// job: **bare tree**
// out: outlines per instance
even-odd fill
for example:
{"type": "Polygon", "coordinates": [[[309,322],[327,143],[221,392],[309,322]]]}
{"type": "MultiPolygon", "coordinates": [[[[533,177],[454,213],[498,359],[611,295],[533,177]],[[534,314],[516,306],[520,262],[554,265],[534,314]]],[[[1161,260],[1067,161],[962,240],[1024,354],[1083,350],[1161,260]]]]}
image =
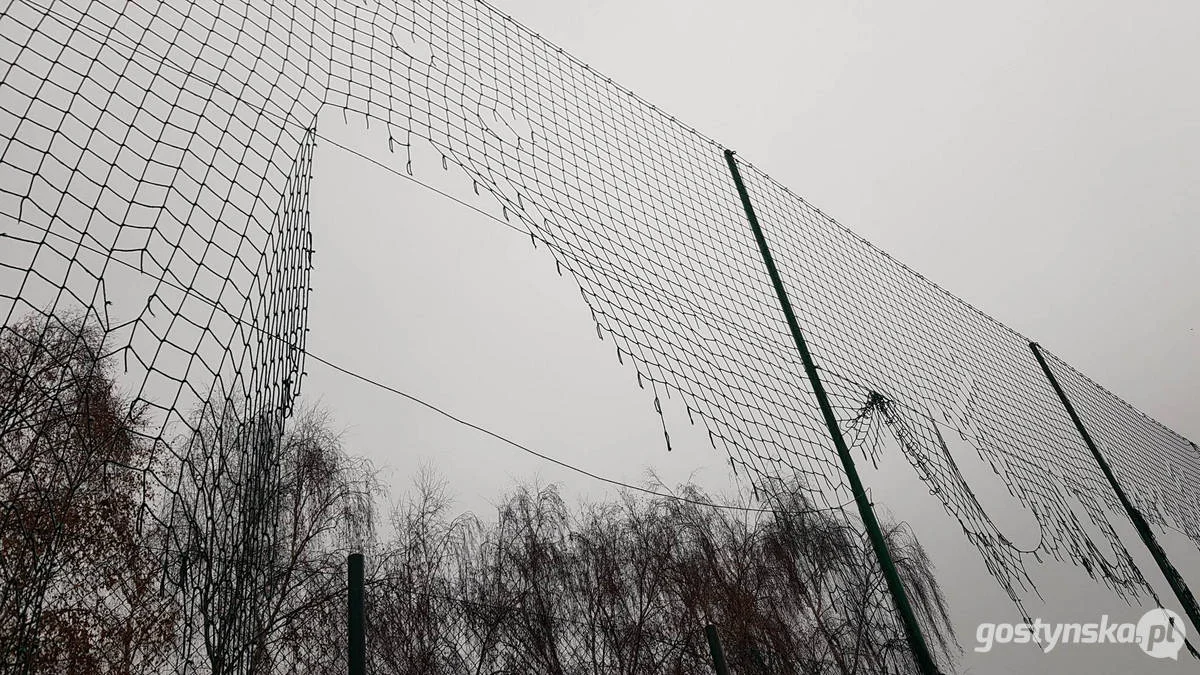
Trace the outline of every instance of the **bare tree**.
{"type": "Polygon", "coordinates": [[[357,549],[372,538],[376,484],[371,466],[346,455],[325,414],[309,408],[283,425],[271,411],[246,417],[229,400],[205,406],[179,464],[179,489],[168,518],[173,550],[178,559],[174,579],[184,612],[180,650],[185,666],[196,667],[199,660],[212,673],[262,673],[312,669],[344,659],[342,643],[333,639],[338,613],[332,608],[345,606],[345,558],[348,550],[357,549]]]}
{"type": "MultiPolygon", "coordinates": [[[[384,671],[399,673],[694,673],[711,667],[702,627],[711,621],[720,627],[731,667],[739,673],[811,674],[906,673],[914,668],[883,579],[855,522],[840,511],[814,509],[801,485],[777,484],[766,514],[705,506],[715,501],[693,484],[680,487],[676,499],[625,494],[616,502],[590,504],[572,512],[554,488],[519,487],[500,504],[495,522],[485,525],[472,517],[450,518],[444,486],[425,477],[417,495],[399,510],[396,539],[380,548],[381,569],[370,590],[376,664],[384,671]]],[[[906,529],[888,523],[887,534],[899,568],[940,658],[948,663],[955,648],[945,603],[925,552],[906,529]]]]}
{"type": "MultiPolygon", "coordinates": [[[[693,484],[682,485],[673,497],[624,494],[618,499],[570,508],[554,486],[516,488],[499,503],[494,522],[452,513],[446,484],[427,470],[418,477],[415,495],[392,509],[392,537],[376,544],[374,517],[378,489],[371,466],[346,454],[325,413],[309,409],[289,418],[290,409],[255,410],[219,394],[196,415],[193,430],[169,452],[140,435],[140,419],[118,396],[103,356],[103,333],[81,321],[56,322],[39,319],[4,328],[0,335],[0,649],[5,671],[160,672],[164,669],[220,673],[341,672],[345,662],[345,558],[350,549],[368,552],[368,628],[374,667],[399,674],[695,673],[710,667],[704,624],[718,624],[732,669],[742,674],[910,673],[913,661],[879,569],[858,523],[840,510],[814,508],[805,485],[780,481],[732,501],[768,510],[712,508],[713,498],[693,484]],[[143,477],[152,472],[169,488],[158,501],[143,477]],[[161,517],[141,518],[148,507],[161,517]]],[[[957,645],[929,558],[906,527],[883,523],[898,570],[939,659],[948,664],[957,645]]]]}
{"type": "Polygon", "coordinates": [[[461,596],[462,601],[479,600],[470,581],[470,554],[480,530],[478,521],[469,514],[451,518],[447,484],[426,467],[420,470],[414,481],[414,493],[406,500],[394,506],[391,517],[395,538],[376,552],[368,595],[370,599],[369,631],[374,661],[382,672],[439,674],[457,672],[475,672],[487,658],[487,646],[493,643],[499,623],[483,612],[473,615],[478,621],[466,622],[464,613],[452,605],[453,600],[461,596]]]}
{"type": "Polygon", "coordinates": [[[152,547],[162,533],[140,520],[141,507],[147,496],[144,476],[157,460],[157,447],[140,436],[140,416],[120,399],[103,355],[103,331],[84,320],[34,316],[0,330],[0,644],[0,656],[7,672],[154,672],[162,665],[173,633],[175,608],[159,591],[157,557],[152,547]]]}
{"type": "MultiPolygon", "coordinates": [[[[763,552],[785,578],[789,592],[779,598],[793,613],[810,617],[819,649],[814,660],[826,664],[825,669],[841,674],[907,672],[914,661],[886,587],[886,582],[860,525],[840,510],[820,509],[813,505],[800,485],[776,484],[767,500],[775,509],[769,522],[763,527],[763,552]]],[[[957,648],[945,598],[935,578],[933,566],[922,546],[906,527],[884,520],[882,524],[888,545],[926,636],[934,640],[933,652],[946,666],[957,648]]]]}

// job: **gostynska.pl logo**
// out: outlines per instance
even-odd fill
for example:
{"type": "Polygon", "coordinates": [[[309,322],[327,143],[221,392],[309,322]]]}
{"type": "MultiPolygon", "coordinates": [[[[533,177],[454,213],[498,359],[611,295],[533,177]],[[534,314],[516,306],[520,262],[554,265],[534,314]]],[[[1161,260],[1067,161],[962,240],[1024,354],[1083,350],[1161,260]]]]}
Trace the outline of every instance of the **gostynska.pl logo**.
{"type": "Polygon", "coordinates": [[[1177,659],[1186,637],[1186,625],[1175,612],[1163,607],[1147,611],[1136,624],[1111,622],[1108,615],[1102,615],[1100,621],[1095,623],[1049,623],[1039,618],[1030,623],[982,623],[977,627],[976,637],[978,645],[973,650],[977,652],[989,652],[996,644],[1037,644],[1047,653],[1063,644],[1136,644],[1150,657],[1177,659]]]}

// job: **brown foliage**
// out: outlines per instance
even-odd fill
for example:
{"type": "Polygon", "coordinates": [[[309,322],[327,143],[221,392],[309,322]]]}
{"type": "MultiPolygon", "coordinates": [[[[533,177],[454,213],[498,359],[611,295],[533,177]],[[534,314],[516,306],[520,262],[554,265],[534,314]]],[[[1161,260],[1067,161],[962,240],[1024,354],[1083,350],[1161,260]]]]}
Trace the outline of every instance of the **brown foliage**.
{"type": "MultiPolygon", "coordinates": [[[[373,519],[378,488],[370,466],[347,455],[324,414],[309,409],[291,417],[290,405],[248,411],[219,394],[194,417],[194,428],[171,451],[140,436],[140,416],[120,399],[103,356],[103,333],[81,321],[29,320],[0,330],[0,666],[11,672],[344,672],[346,636],[345,556],[350,549],[368,552],[367,602],[370,660],[376,672],[425,674],[478,673],[697,673],[712,668],[703,626],[718,625],[733,672],[789,675],[911,672],[912,659],[860,524],[839,510],[815,510],[802,483],[759,486],[767,514],[703,506],[716,501],[692,484],[678,488],[679,499],[631,494],[571,509],[554,487],[518,487],[500,503],[494,522],[452,513],[445,484],[425,471],[412,498],[392,511],[392,536],[376,544],[373,519]],[[144,478],[151,473],[170,487],[159,504],[144,478]]],[[[922,547],[905,528],[884,523],[887,538],[905,585],[941,660],[948,663],[955,647],[944,599],[922,547]]]]}
{"type": "Polygon", "coordinates": [[[155,447],[138,436],[139,422],[118,396],[103,356],[101,333],[85,322],[29,319],[0,331],[0,600],[0,655],[7,670],[16,672],[67,671],[154,672],[172,635],[173,607],[157,593],[156,557],[145,546],[156,534],[138,529],[140,510],[146,496],[142,472],[155,461],[155,447]]]}

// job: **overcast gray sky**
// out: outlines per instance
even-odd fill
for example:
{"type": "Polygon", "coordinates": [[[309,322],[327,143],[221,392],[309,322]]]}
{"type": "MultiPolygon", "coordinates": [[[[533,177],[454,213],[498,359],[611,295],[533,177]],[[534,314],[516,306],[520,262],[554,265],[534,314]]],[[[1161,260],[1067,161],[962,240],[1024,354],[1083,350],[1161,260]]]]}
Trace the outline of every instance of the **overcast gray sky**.
{"type": "MultiPolygon", "coordinates": [[[[496,5],[595,68],[744,156],[826,212],[936,282],[1042,344],[1147,413],[1191,439],[1200,438],[1200,298],[1195,273],[1200,243],[1200,47],[1195,39],[1200,13],[1197,3],[710,2],[501,0],[496,5]]],[[[674,434],[669,454],[648,393],[637,388],[633,369],[618,365],[611,343],[597,341],[594,324],[572,281],[557,276],[552,259],[510,230],[325,143],[317,151],[312,206],[315,249],[310,346],[314,352],[433,401],[498,432],[598,473],[637,483],[650,466],[673,482],[692,476],[713,489],[729,488],[725,458],[700,435],[674,434]]],[[[334,410],[352,450],[375,460],[398,496],[420,462],[431,463],[449,479],[461,507],[483,513],[513,481],[534,478],[561,483],[571,496],[604,497],[610,490],[448,422],[411,404],[310,363],[305,393],[334,410]]],[[[964,649],[961,672],[1195,672],[1195,661],[1155,662],[1130,646],[1064,646],[1044,657],[1029,645],[973,654],[975,626],[981,621],[1019,621],[1015,610],[984,570],[980,557],[903,460],[893,456],[864,476],[877,501],[913,524],[942,572],[964,649]]],[[[1045,598],[1030,597],[1029,613],[1051,621],[1096,621],[1103,612],[1120,621],[1137,621],[1146,607],[1130,608],[1075,567],[1051,564],[1033,571],[1045,598]]],[[[993,475],[965,449],[954,448],[990,514],[1017,543],[1038,538],[1021,506],[996,488],[993,475]]],[[[378,130],[332,113],[321,118],[320,132],[401,169],[378,130]]],[[[1163,533],[1170,553],[1194,588],[1200,589],[1200,554],[1184,538],[1163,533]]],[[[1122,539],[1161,595],[1170,594],[1131,529],[1120,522],[1122,539]]],[[[465,196],[470,187],[432,170],[438,159],[417,156],[421,176],[465,196]]]]}

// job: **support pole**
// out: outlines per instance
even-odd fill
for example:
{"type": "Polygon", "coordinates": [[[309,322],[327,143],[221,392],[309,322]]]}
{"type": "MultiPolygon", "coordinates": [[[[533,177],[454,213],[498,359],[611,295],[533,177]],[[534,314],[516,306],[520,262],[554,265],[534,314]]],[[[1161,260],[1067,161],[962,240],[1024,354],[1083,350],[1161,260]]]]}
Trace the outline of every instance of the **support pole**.
{"type": "Polygon", "coordinates": [[[938,670],[921,632],[918,621],[907,596],[884,537],[855,467],[853,458],[839,428],[836,417],[807,346],[755,213],[732,150],[725,149],[725,157],[767,270],[772,282],[829,432],[837,451],[875,554],[880,564],[903,626],[908,643],[920,672],[924,675],[936,675],[938,670]]]}
{"type": "Polygon", "coordinates": [[[708,641],[716,675],[729,675],[729,672],[718,633],[716,627],[712,624],[708,624],[705,629],[706,635],[708,641]]]}
{"type": "Polygon", "coordinates": [[[363,592],[364,584],[364,556],[360,553],[352,553],[348,557],[348,675],[366,675],[366,660],[363,592]]]}
{"type": "MultiPolygon", "coordinates": [[[[1030,341],[1030,348],[1065,409],[1133,524],[1144,544],[1149,550],[1160,570],[1167,580],[1180,604],[1196,630],[1200,632],[1200,609],[1194,596],[1176,569],[1169,560],[1157,540],[1148,523],[1137,508],[1127,497],[1066,394],[1059,384],[1043,355],[1038,344],[1030,341]]],[[[1188,642],[1189,650],[1196,656],[1196,651],[1188,642]]]]}

